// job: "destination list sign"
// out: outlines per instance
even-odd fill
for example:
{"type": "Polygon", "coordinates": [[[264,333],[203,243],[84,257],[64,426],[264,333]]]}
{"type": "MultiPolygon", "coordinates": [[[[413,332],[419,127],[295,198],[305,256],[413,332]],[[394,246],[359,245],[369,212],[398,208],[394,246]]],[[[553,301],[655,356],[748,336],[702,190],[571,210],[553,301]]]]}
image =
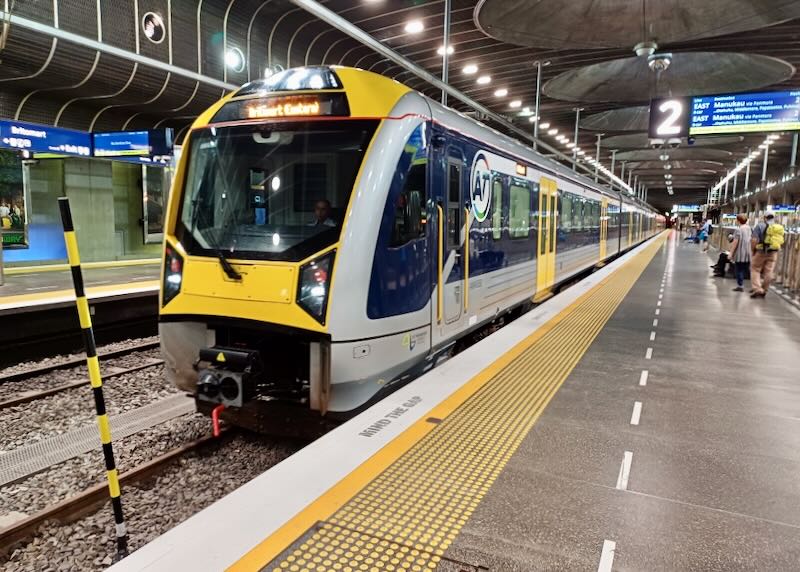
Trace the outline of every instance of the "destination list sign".
{"type": "Polygon", "coordinates": [[[702,135],[731,133],[800,130],[800,91],[785,91],[779,92],[739,94],[692,97],[689,135],[702,135]]]}

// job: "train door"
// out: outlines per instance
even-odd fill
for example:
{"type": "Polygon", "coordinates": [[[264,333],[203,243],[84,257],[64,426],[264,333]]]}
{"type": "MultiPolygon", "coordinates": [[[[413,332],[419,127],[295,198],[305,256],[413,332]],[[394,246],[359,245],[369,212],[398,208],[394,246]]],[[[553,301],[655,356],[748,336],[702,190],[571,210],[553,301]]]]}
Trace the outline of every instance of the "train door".
{"type": "Polygon", "coordinates": [[[605,260],[607,256],[608,221],[608,197],[603,197],[601,202],[600,223],[600,261],[605,260]]]}
{"type": "Polygon", "coordinates": [[[536,299],[542,299],[550,294],[550,289],[555,281],[555,264],[557,211],[556,204],[558,191],[556,182],[552,180],[542,177],[540,181],[539,204],[537,267],[537,292],[536,299]]]}
{"type": "Polygon", "coordinates": [[[465,213],[463,205],[462,194],[464,175],[464,164],[460,157],[451,155],[447,159],[447,194],[445,204],[446,210],[445,217],[446,221],[444,241],[443,271],[443,318],[445,324],[451,324],[458,321],[461,316],[463,306],[464,262],[463,232],[465,213]]]}
{"type": "Polygon", "coordinates": [[[628,223],[627,246],[628,248],[632,246],[633,242],[634,220],[633,212],[629,210],[628,215],[628,223]]]}

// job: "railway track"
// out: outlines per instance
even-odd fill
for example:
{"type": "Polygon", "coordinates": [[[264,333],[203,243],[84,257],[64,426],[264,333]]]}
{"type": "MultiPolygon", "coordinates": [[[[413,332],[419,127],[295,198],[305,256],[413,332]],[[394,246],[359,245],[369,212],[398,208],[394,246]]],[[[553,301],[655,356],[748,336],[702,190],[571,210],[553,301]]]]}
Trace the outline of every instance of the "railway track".
{"type": "MultiPolygon", "coordinates": [[[[85,357],[78,357],[71,359],[62,361],[51,364],[47,364],[36,366],[20,371],[0,375],[0,384],[24,380],[51,372],[70,368],[82,365],[86,362],[85,357]]],[[[154,349],[159,347],[159,341],[146,342],[123,348],[108,351],[98,352],[98,357],[101,361],[123,356],[139,351],[154,349]]]]}
{"type": "MultiPolygon", "coordinates": [[[[63,525],[73,522],[95,511],[109,500],[107,484],[103,482],[90,487],[79,493],[26,517],[7,527],[0,529],[0,555],[9,554],[16,546],[24,543],[33,537],[41,526],[49,521],[53,521],[63,525]]],[[[224,434],[218,438],[207,436],[188,442],[120,474],[120,482],[122,486],[142,482],[158,474],[187,453],[198,450],[221,439],[227,439],[233,430],[223,430],[224,434]]]]}
{"type": "MultiPolygon", "coordinates": [[[[22,393],[15,397],[0,401],[0,410],[6,409],[30,402],[53,395],[78,387],[89,385],[89,380],[88,379],[64,383],[48,389],[22,393]]],[[[107,369],[103,371],[103,375],[104,379],[110,379],[128,374],[145,369],[158,366],[163,364],[164,360],[159,359],[157,360],[148,360],[147,363],[132,367],[107,369]]]]}

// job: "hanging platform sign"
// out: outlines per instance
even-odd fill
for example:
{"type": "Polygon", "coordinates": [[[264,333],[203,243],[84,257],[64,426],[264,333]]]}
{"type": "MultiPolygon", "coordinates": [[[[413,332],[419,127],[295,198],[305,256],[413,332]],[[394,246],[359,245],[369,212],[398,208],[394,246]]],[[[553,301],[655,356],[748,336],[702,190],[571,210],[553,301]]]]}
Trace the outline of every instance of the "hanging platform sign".
{"type": "MultiPolygon", "coordinates": [[[[172,155],[173,141],[171,129],[154,129],[152,130],[108,132],[92,133],[94,153],[95,157],[113,158],[156,157],[172,155]]],[[[148,160],[144,163],[151,163],[153,160],[148,160]]]]}
{"type": "Polygon", "coordinates": [[[0,120],[0,147],[15,149],[33,154],[42,154],[68,156],[91,157],[92,151],[91,134],[80,131],[8,120],[0,120]]]}
{"type": "Polygon", "coordinates": [[[689,134],[694,135],[800,130],[800,91],[789,91],[708,96],[696,97],[692,98],[689,134]]]}

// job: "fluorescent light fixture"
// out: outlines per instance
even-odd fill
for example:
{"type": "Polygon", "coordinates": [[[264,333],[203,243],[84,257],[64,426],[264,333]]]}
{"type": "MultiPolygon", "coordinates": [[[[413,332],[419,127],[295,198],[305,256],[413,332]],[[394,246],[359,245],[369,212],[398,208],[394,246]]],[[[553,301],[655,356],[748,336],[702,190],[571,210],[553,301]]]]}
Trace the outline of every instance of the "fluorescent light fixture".
{"type": "Polygon", "coordinates": [[[576,144],[571,142],[567,144],[567,146],[570,150],[571,149],[575,148],[576,144]]]}
{"type": "MultiPolygon", "coordinates": [[[[547,130],[548,135],[553,136],[557,135],[558,133],[558,129],[554,128],[547,130]]],[[[549,126],[549,124],[541,124],[540,127],[544,129],[545,127],[546,129],[545,125],[549,126]]]]}
{"type": "Polygon", "coordinates": [[[478,84],[483,85],[489,84],[491,81],[491,77],[488,75],[484,75],[482,76],[481,76],[476,80],[478,84]]]}
{"type": "Polygon", "coordinates": [[[508,95],[508,90],[505,88],[500,88],[495,91],[494,94],[497,97],[504,97],[508,95]]]}
{"type": "Polygon", "coordinates": [[[544,122],[540,123],[540,128],[543,129],[547,129],[550,127],[550,123],[548,122],[544,122]]]}
{"type": "Polygon", "coordinates": [[[521,100],[513,100],[509,104],[511,108],[518,108],[520,107],[522,103],[521,100]]]}
{"type": "Polygon", "coordinates": [[[464,66],[462,70],[464,74],[471,75],[477,73],[479,67],[475,64],[466,64],[468,65],[464,66]]]}
{"type": "Polygon", "coordinates": [[[405,26],[405,32],[411,34],[416,34],[421,33],[424,29],[424,23],[420,20],[410,20],[405,26]]]}
{"type": "MultiPolygon", "coordinates": [[[[444,46],[440,46],[437,50],[437,54],[441,56],[445,55],[444,54],[444,46]]],[[[454,52],[454,47],[451,43],[451,45],[449,45],[447,51],[448,55],[452,55],[454,52]]]]}

